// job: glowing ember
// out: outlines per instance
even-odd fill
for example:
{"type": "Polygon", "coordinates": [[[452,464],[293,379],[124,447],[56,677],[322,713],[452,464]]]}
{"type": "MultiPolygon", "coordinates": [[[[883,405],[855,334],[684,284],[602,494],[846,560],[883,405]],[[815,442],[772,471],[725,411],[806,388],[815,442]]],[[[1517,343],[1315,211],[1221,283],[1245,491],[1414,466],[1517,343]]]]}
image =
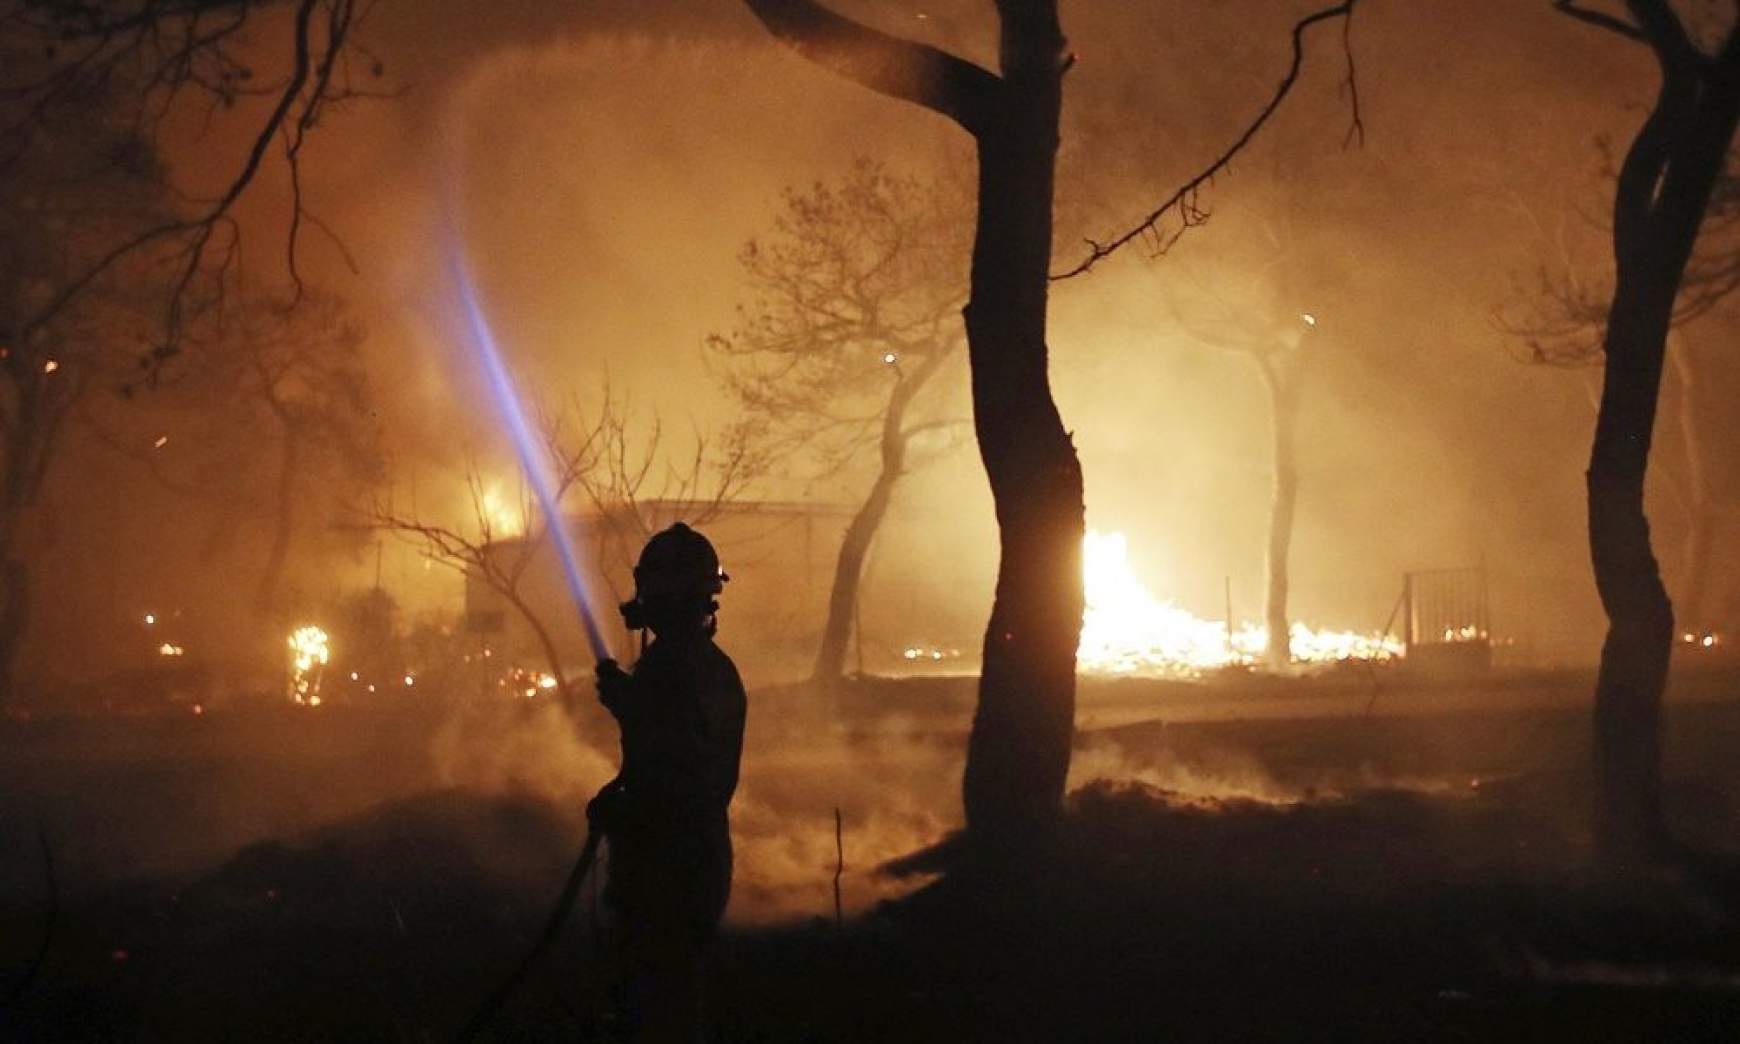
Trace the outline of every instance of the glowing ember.
{"type": "Polygon", "coordinates": [[[290,696],[295,703],[316,707],[321,703],[319,692],[324,667],[330,660],[329,635],[317,625],[305,625],[294,630],[287,641],[291,651],[290,696]]]}
{"type": "MultiPolygon", "coordinates": [[[[1267,628],[1247,623],[1239,625],[1229,636],[1225,623],[1201,619],[1183,609],[1155,598],[1138,580],[1129,566],[1127,541],[1122,534],[1089,532],[1083,543],[1083,568],[1087,602],[1078,657],[1081,670],[1092,673],[1147,673],[1187,675],[1224,666],[1259,662],[1267,643],[1267,628]]],[[[1314,664],[1349,659],[1383,659],[1401,655],[1402,644],[1387,636],[1316,630],[1296,622],[1290,631],[1294,660],[1314,664]]]]}
{"type": "Polygon", "coordinates": [[[498,680],[498,685],[505,688],[509,687],[529,699],[538,696],[541,692],[548,693],[558,688],[559,682],[556,675],[531,669],[517,667],[510,670],[505,677],[498,680]]]}
{"type": "Polygon", "coordinates": [[[904,659],[911,661],[919,661],[926,660],[938,662],[948,659],[956,659],[961,655],[958,649],[947,649],[918,646],[912,646],[904,649],[902,654],[904,659]]]}
{"type": "Polygon", "coordinates": [[[180,657],[185,655],[185,649],[181,646],[169,643],[163,643],[158,648],[158,655],[165,657],[180,657]]]}

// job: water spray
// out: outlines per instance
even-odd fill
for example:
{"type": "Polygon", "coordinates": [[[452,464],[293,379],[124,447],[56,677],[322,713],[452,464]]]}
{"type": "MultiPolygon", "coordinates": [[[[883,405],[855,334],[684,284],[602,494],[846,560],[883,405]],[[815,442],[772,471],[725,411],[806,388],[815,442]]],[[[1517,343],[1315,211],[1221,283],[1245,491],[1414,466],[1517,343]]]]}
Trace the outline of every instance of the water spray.
{"type": "Polygon", "coordinates": [[[588,588],[569,530],[563,525],[546,448],[541,446],[533,433],[521,401],[458,249],[450,247],[448,254],[453,279],[470,330],[472,345],[485,372],[487,383],[522,468],[537,500],[594,659],[601,662],[611,660],[610,651],[593,613],[588,588]]]}
{"type": "MultiPolygon", "coordinates": [[[[593,612],[587,585],[571,535],[563,524],[550,465],[549,447],[542,446],[534,434],[468,272],[456,236],[449,236],[448,257],[452,278],[469,327],[473,347],[485,373],[489,389],[545,521],[545,527],[556,550],[567,586],[600,673],[617,669],[593,612]]],[[[572,910],[582,884],[594,864],[602,832],[589,822],[587,838],[537,940],[512,973],[496,988],[462,1028],[456,1041],[471,1041],[490,1024],[559,935],[572,910]]]]}

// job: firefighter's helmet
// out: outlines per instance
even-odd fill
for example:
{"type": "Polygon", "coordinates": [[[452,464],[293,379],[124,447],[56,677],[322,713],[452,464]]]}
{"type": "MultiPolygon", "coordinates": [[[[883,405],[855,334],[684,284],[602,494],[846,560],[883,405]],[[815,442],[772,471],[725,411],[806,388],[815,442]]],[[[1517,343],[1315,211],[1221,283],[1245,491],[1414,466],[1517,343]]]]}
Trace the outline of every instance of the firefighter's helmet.
{"type": "Polygon", "coordinates": [[[729,577],[719,566],[719,556],[708,539],[680,522],[663,531],[655,532],[640,555],[640,563],[635,565],[635,600],[707,600],[723,590],[729,577]]]}

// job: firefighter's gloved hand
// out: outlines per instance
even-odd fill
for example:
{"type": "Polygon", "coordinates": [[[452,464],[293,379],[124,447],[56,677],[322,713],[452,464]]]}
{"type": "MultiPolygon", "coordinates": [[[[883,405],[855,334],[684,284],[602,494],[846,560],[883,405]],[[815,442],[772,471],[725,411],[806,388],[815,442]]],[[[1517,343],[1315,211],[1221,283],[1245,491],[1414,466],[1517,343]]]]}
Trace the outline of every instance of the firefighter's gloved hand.
{"type": "Polygon", "coordinates": [[[596,686],[600,702],[609,710],[616,713],[625,702],[629,692],[632,679],[614,660],[606,658],[599,661],[596,670],[596,686]]]}

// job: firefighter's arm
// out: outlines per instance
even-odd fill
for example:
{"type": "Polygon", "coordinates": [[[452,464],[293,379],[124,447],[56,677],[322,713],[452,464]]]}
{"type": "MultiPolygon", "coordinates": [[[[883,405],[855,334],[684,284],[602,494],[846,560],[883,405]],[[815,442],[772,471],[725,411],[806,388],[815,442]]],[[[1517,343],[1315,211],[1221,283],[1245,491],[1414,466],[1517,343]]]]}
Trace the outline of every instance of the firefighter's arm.
{"type": "Polygon", "coordinates": [[[632,704],[632,675],[622,669],[614,660],[606,658],[599,661],[596,670],[596,686],[600,703],[620,720],[632,704]]]}

